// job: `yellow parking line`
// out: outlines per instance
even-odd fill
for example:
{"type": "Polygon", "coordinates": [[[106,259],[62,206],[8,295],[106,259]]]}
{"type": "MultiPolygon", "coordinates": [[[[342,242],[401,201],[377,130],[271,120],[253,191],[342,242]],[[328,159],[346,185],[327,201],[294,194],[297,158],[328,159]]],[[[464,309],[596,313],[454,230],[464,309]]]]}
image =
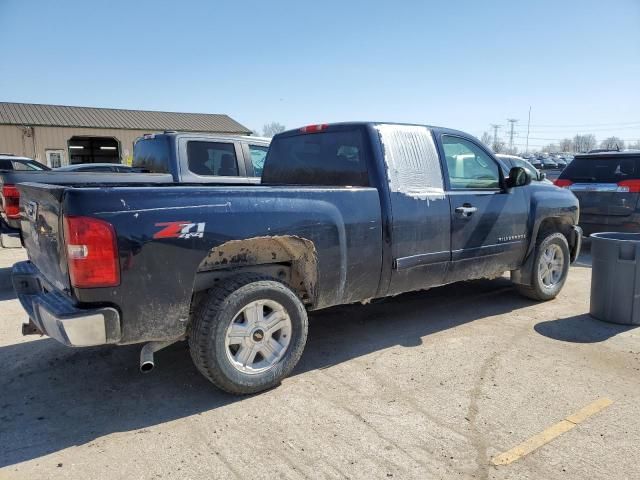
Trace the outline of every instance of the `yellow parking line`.
{"type": "Polygon", "coordinates": [[[599,412],[613,403],[613,401],[607,398],[601,398],[588,405],[577,412],[567,417],[563,420],[553,425],[542,432],[531,437],[515,447],[493,458],[490,462],[495,465],[508,465],[548,443],[564,433],[572,429],[577,425],[593,415],[599,412]]]}

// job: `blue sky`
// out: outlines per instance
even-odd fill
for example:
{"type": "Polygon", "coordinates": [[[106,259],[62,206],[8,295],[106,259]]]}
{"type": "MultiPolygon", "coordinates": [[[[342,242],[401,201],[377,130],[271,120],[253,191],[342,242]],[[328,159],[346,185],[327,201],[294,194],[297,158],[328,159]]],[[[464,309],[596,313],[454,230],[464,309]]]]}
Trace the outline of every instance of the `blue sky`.
{"type": "Polygon", "coordinates": [[[517,143],[524,143],[528,105],[532,105],[532,146],[579,132],[596,134],[599,140],[612,133],[627,139],[640,139],[640,0],[483,1],[383,1],[355,2],[326,0],[318,2],[290,1],[111,1],[107,2],[0,0],[0,100],[172,111],[226,113],[253,129],[273,120],[292,128],[309,123],[352,120],[381,120],[435,124],[465,130],[478,136],[493,123],[506,124],[506,117],[519,118],[517,143]]]}

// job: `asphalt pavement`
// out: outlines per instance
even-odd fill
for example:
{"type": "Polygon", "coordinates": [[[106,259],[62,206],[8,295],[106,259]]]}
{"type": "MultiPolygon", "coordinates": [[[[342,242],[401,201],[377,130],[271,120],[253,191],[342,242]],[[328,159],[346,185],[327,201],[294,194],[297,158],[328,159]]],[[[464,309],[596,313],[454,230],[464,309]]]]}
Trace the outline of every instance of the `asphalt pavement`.
{"type": "MultiPolygon", "coordinates": [[[[19,327],[25,315],[4,280],[0,281],[0,479],[148,479],[280,478],[555,479],[640,479],[640,466],[637,461],[640,438],[640,331],[635,328],[603,323],[588,316],[591,267],[587,251],[572,268],[565,288],[556,300],[539,304],[518,295],[507,279],[465,282],[373,303],[331,309],[312,315],[308,343],[302,359],[290,378],[271,391],[248,397],[235,397],[219,391],[194,369],[185,343],[175,345],[156,354],[156,370],[145,376],[138,372],[139,345],[70,349],[46,337],[21,337],[19,327]]],[[[24,257],[23,250],[0,250],[0,278],[5,279],[13,262],[24,257]]]]}

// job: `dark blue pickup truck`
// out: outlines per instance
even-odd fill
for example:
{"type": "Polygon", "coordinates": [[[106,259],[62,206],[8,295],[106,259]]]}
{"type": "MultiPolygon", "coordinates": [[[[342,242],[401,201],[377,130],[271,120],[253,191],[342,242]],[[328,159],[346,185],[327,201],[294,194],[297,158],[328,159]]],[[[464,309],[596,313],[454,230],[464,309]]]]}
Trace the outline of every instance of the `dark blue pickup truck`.
{"type": "Polygon", "coordinates": [[[31,260],[14,265],[13,278],[15,290],[30,319],[23,333],[44,333],[69,346],[148,342],[141,350],[141,370],[151,370],[154,352],[177,340],[188,339],[194,363],[216,386],[233,393],[252,393],[274,386],[292,370],[302,354],[307,334],[307,311],[383,297],[470,279],[498,276],[509,270],[521,293],[538,300],[554,299],[565,282],[570,264],[579,253],[578,202],[573,193],[546,183],[534,182],[524,168],[507,169],[477,139],[458,131],[427,126],[377,123],[348,123],[310,126],[276,135],[268,152],[260,185],[116,185],[61,186],[33,184],[19,185],[23,236],[31,260]]]}

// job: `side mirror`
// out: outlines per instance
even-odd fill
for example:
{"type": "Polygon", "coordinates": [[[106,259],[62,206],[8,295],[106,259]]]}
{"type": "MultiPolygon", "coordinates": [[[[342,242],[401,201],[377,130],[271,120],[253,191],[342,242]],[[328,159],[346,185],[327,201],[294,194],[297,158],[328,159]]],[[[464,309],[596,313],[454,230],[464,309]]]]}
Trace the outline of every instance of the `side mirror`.
{"type": "Polygon", "coordinates": [[[532,178],[528,171],[522,167],[513,167],[510,171],[507,179],[506,180],[506,187],[510,189],[516,187],[525,186],[531,183],[532,178]]]}

